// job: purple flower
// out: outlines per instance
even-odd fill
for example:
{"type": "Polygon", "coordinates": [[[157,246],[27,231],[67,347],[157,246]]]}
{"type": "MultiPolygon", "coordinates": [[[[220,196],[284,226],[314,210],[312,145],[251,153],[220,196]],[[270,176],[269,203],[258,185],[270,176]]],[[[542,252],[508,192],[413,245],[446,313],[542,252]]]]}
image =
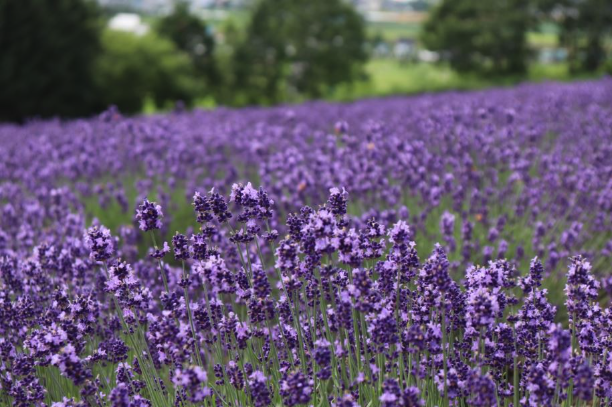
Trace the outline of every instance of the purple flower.
{"type": "Polygon", "coordinates": [[[308,379],[301,371],[296,371],[296,372],[284,374],[280,384],[280,395],[282,396],[283,402],[286,406],[291,407],[301,404],[305,404],[310,402],[311,396],[313,389],[314,382],[312,379],[308,379]]]}
{"type": "Polygon", "coordinates": [[[500,307],[497,294],[484,287],[480,287],[468,293],[466,302],[467,306],[466,310],[467,316],[468,326],[478,330],[482,328],[487,328],[494,323],[497,316],[499,315],[500,307]]]}
{"type": "Polygon", "coordinates": [[[167,254],[170,252],[170,248],[167,242],[164,241],[163,246],[161,249],[155,248],[151,248],[149,251],[149,255],[153,258],[160,260],[167,254]]]}
{"type": "Polygon", "coordinates": [[[178,368],[174,370],[172,382],[175,385],[185,389],[190,395],[189,400],[194,403],[202,402],[207,397],[211,395],[211,390],[206,386],[207,380],[207,372],[198,366],[191,366],[186,368],[178,368]]]}
{"type": "Polygon", "coordinates": [[[519,279],[519,285],[524,292],[529,292],[536,288],[540,287],[541,285],[544,270],[542,264],[539,259],[536,257],[531,260],[529,273],[526,277],[519,279]]]}
{"type": "Polygon", "coordinates": [[[461,231],[461,237],[464,242],[468,242],[472,240],[472,236],[474,225],[473,223],[467,220],[464,220],[462,224],[461,231]]]}
{"type": "Polygon", "coordinates": [[[271,292],[271,288],[268,279],[264,270],[258,265],[253,265],[252,269],[253,277],[253,291],[254,295],[258,298],[267,298],[271,292]]]}
{"type": "Polygon", "coordinates": [[[213,220],[212,209],[209,197],[205,196],[202,196],[199,192],[195,192],[192,204],[197,214],[197,223],[204,223],[209,222],[213,220]]]}
{"type": "Polygon", "coordinates": [[[211,208],[219,223],[223,223],[228,221],[232,216],[232,215],[228,210],[227,204],[224,198],[218,193],[213,188],[209,193],[209,203],[211,208]]]}
{"type": "Polygon", "coordinates": [[[555,383],[546,373],[543,363],[537,363],[529,367],[525,373],[524,381],[525,385],[524,386],[529,395],[523,402],[530,406],[538,406],[551,405],[552,399],[554,395],[555,387],[555,383]]]}
{"type": "Polygon", "coordinates": [[[279,236],[279,232],[278,231],[274,229],[267,232],[262,235],[262,238],[268,242],[272,242],[277,240],[279,236]]]}
{"type": "Polygon", "coordinates": [[[402,405],[401,400],[401,389],[398,383],[393,379],[386,379],[383,383],[382,390],[382,394],[379,399],[381,403],[381,407],[398,407],[402,405]]]}
{"type": "Polygon", "coordinates": [[[119,383],[116,387],[113,388],[110,394],[111,407],[131,407],[130,398],[130,389],[127,384],[123,383],[119,383]]]}
{"type": "Polygon", "coordinates": [[[119,261],[110,266],[109,273],[112,281],[115,277],[119,281],[123,282],[128,279],[128,277],[132,276],[132,269],[130,265],[125,262],[119,261]]]}
{"type": "Polygon", "coordinates": [[[53,402],[50,407],[80,407],[84,405],[83,403],[79,402],[77,402],[72,398],[63,397],[62,401],[60,402],[53,402]]]}
{"type": "Polygon", "coordinates": [[[397,333],[397,324],[395,316],[389,307],[384,308],[372,319],[368,330],[374,343],[381,345],[391,345],[397,342],[398,338],[397,333]]]}
{"type": "Polygon", "coordinates": [[[334,128],[335,131],[338,135],[347,133],[349,129],[349,126],[347,122],[345,121],[339,121],[335,123],[334,128]]]}
{"type": "Polygon", "coordinates": [[[264,374],[260,371],[257,370],[250,374],[248,382],[250,391],[251,399],[255,407],[268,407],[271,403],[271,392],[267,384],[267,379],[264,374]]]}
{"type": "Polygon", "coordinates": [[[410,228],[406,222],[402,220],[400,220],[388,231],[389,241],[397,245],[404,244],[410,242],[411,232],[410,228]]]}
{"type": "Polygon", "coordinates": [[[190,250],[188,240],[185,235],[181,234],[177,232],[173,237],[172,240],[174,256],[176,260],[185,260],[189,259],[190,255],[190,250]]]}
{"type": "Polygon", "coordinates": [[[446,210],[442,215],[440,223],[440,230],[442,234],[444,241],[447,243],[449,251],[454,252],[456,247],[456,243],[454,237],[454,232],[455,216],[446,210]]]}
{"type": "Polygon", "coordinates": [[[440,229],[443,236],[452,236],[454,232],[454,230],[455,216],[446,210],[442,215],[440,223],[440,229]]]}
{"type": "Polygon", "coordinates": [[[251,207],[255,207],[258,203],[258,195],[257,191],[252,186],[250,182],[245,186],[241,184],[233,184],[230,195],[229,202],[233,202],[240,206],[251,207]]]}
{"type": "Polygon", "coordinates": [[[334,187],[329,190],[330,194],[327,203],[331,211],[335,215],[345,215],[347,210],[347,200],[348,194],[344,188],[340,189],[336,187],[334,187]]]}
{"type": "Polygon", "coordinates": [[[115,338],[110,338],[110,339],[101,343],[98,348],[106,357],[107,360],[113,363],[118,363],[127,360],[129,348],[125,344],[121,339],[115,338]]]}
{"type": "Polygon", "coordinates": [[[468,405],[478,407],[490,407],[497,406],[496,388],[495,384],[491,378],[485,375],[481,375],[479,371],[475,369],[469,373],[466,385],[469,396],[467,401],[468,405]]]}
{"type": "Polygon", "coordinates": [[[330,370],[332,354],[330,347],[330,342],[325,339],[319,339],[313,344],[315,345],[314,354],[314,358],[316,362],[321,368],[317,373],[317,377],[322,380],[328,380],[331,376],[331,368],[330,370]]]}
{"type": "Polygon", "coordinates": [[[209,255],[207,248],[206,237],[202,234],[194,234],[191,237],[192,246],[191,244],[191,254],[194,260],[206,260],[209,255]]]}
{"type": "Polygon", "coordinates": [[[420,276],[427,275],[436,288],[441,292],[446,292],[450,289],[452,281],[448,272],[449,266],[449,262],[445,253],[441,245],[436,244],[431,256],[430,256],[420,272],[420,276]]]}
{"type": "Polygon", "coordinates": [[[61,348],[59,352],[53,355],[50,360],[52,365],[57,366],[63,376],[68,377],[76,386],[80,386],[87,379],[92,377],[92,373],[78,356],[75,348],[72,344],[68,344],[61,348]]]}
{"type": "Polygon", "coordinates": [[[506,240],[502,239],[501,239],[498,244],[498,253],[497,255],[498,259],[502,259],[506,257],[506,255],[508,248],[508,243],[506,240]]]}
{"type": "Polygon", "coordinates": [[[106,261],[110,259],[114,253],[113,248],[113,241],[109,230],[103,226],[91,226],[85,235],[85,242],[90,251],[90,258],[96,261],[106,261]]]}
{"type": "Polygon", "coordinates": [[[161,219],[163,218],[163,214],[161,208],[162,207],[154,202],[147,201],[149,199],[144,199],[142,203],[137,207],[135,219],[138,221],[139,228],[143,231],[147,231],[160,229],[162,225],[161,219]]]}
{"type": "Polygon", "coordinates": [[[587,319],[591,309],[591,302],[597,299],[600,283],[590,274],[591,264],[581,256],[575,256],[570,259],[570,264],[567,276],[567,283],[565,287],[566,300],[566,304],[570,318],[575,323],[580,319],[587,319]]]}
{"type": "Polygon", "coordinates": [[[244,374],[242,370],[235,361],[231,360],[228,364],[226,369],[227,375],[229,378],[230,384],[237,389],[244,389],[244,374]]]}
{"type": "Polygon", "coordinates": [[[419,388],[414,386],[412,386],[404,389],[402,396],[402,402],[403,400],[402,407],[423,407],[425,404],[421,397],[421,394],[419,388]]]}
{"type": "Polygon", "coordinates": [[[593,387],[594,379],[593,372],[587,360],[582,357],[578,357],[572,361],[573,369],[572,368],[573,377],[573,393],[575,398],[589,402],[593,397],[593,387]]]}

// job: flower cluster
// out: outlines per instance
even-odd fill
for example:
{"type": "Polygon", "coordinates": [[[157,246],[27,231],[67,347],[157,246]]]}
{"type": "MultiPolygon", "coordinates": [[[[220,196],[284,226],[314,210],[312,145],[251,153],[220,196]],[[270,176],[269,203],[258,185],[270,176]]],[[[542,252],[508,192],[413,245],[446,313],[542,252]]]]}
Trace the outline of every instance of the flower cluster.
{"type": "Polygon", "coordinates": [[[138,223],[139,228],[143,231],[148,231],[153,230],[160,229],[162,225],[161,219],[163,218],[163,214],[160,205],[156,204],[155,202],[151,202],[144,198],[144,201],[139,205],[137,209],[135,218],[138,223]]]}

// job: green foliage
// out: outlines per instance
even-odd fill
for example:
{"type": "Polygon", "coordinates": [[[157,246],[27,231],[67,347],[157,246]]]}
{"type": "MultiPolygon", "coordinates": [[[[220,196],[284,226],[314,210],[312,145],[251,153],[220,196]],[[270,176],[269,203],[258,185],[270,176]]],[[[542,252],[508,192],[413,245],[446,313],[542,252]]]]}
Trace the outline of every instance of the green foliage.
{"type": "Polygon", "coordinates": [[[255,7],[243,41],[236,47],[233,58],[234,90],[242,99],[238,103],[274,103],[301,96],[320,97],[328,90],[342,83],[350,83],[360,76],[367,54],[364,48],[366,38],[363,19],[351,6],[340,0],[260,0],[255,7]]]}
{"type": "Polygon", "coordinates": [[[190,13],[188,4],[183,1],[179,1],[175,5],[174,9],[172,13],[160,19],[157,25],[157,30],[159,34],[170,39],[178,48],[188,54],[195,68],[198,77],[205,81],[209,89],[217,87],[221,85],[219,82],[221,77],[218,67],[214,58],[215,46],[215,40],[211,31],[204,21],[190,13]]]}
{"type": "Polygon", "coordinates": [[[593,72],[599,69],[606,59],[606,52],[604,46],[604,41],[606,37],[612,34],[612,3],[608,0],[565,0],[565,11],[561,26],[561,43],[568,48],[569,54],[570,68],[572,72],[593,72]]]}
{"type": "Polygon", "coordinates": [[[11,120],[20,121],[33,116],[45,117],[56,116],[81,116],[91,114],[94,108],[96,92],[91,72],[92,64],[99,50],[99,27],[98,10],[92,2],[81,0],[0,0],[0,120],[11,120]]]}
{"type": "Polygon", "coordinates": [[[193,66],[188,55],[177,49],[171,41],[151,34],[140,37],[127,32],[107,30],[102,35],[103,52],[97,61],[96,68],[96,78],[102,93],[102,102],[105,106],[116,104],[123,113],[137,113],[141,111],[146,97],[152,97],[157,107],[163,107],[169,103],[179,100],[189,104],[194,97],[197,86],[195,82],[193,66]]]}
{"type": "Polygon", "coordinates": [[[531,24],[529,0],[443,0],[432,12],[423,29],[422,40],[427,48],[441,52],[447,57],[452,67],[461,72],[474,72],[496,74],[520,74],[526,72],[528,51],[526,34],[531,24]]]}
{"type": "MultiPolygon", "coordinates": [[[[417,94],[427,92],[436,92],[452,90],[467,90],[482,89],[490,87],[513,86],[524,81],[537,82],[554,80],[559,81],[567,81],[576,79],[576,75],[570,75],[567,64],[544,64],[534,63],[529,65],[526,75],[486,76],[470,73],[460,73],[452,69],[446,64],[426,64],[422,63],[412,64],[390,59],[373,59],[368,62],[365,68],[369,79],[356,82],[350,86],[339,86],[327,98],[331,100],[344,101],[352,101],[368,97],[407,94],[417,94]]],[[[584,74],[579,77],[585,79],[595,78],[594,75],[584,74]]],[[[612,73],[612,64],[609,72],[612,73]]]]}
{"type": "Polygon", "coordinates": [[[608,75],[612,76],[612,59],[609,59],[605,65],[604,68],[605,73],[608,75]]]}

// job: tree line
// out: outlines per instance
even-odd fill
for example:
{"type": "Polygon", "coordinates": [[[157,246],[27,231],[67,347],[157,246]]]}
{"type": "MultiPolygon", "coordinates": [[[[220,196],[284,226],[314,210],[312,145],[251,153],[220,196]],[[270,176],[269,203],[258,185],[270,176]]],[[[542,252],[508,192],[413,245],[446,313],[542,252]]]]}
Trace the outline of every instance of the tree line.
{"type": "Polygon", "coordinates": [[[428,49],[439,51],[453,68],[461,72],[467,71],[493,75],[520,74],[525,73],[530,55],[527,39],[528,32],[535,30],[544,23],[553,24],[558,27],[559,34],[558,43],[568,51],[569,68],[572,73],[595,72],[606,62],[606,51],[605,44],[612,34],[612,2],[607,0],[444,0],[432,12],[423,29],[422,38],[423,43],[428,49]]]}
{"type": "MultiPolygon", "coordinates": [[[[0,0],[0,120],[21,121],[35,117],[71,117],[92,115],[113,104],[126,113],[140,112],[147,97],[160,109],[178,101],[190,106],[197,98],[207,97],[219,104],[234,106],[281,103],[286,101],[325,97],[334,87],[366,78],[364,67],[368,59],[366,27],[362,16],[345,0],[260,0],[256,1],[244,30],[229,26],[223,33],[231,55],[221,56],[210,25],[191,13],[187,4],[179,0],[170,14],[155,21],[150,32],[142,36],[108,29],[101,9],[91,0],[0,0]]],[[[439,52],[443,61],[457,71],[493,75],[524,74],[531,52],[527,43],[527,33],[543,22],[552,22],[560,27],[559,41],[568,51],[570,68],[574,72],[599,70],[606,62],[606,42],[612,34],[612,3],[607,0],[442,0],[434,7],[422,29],[420,40],[425,48],[439,52]]]]}

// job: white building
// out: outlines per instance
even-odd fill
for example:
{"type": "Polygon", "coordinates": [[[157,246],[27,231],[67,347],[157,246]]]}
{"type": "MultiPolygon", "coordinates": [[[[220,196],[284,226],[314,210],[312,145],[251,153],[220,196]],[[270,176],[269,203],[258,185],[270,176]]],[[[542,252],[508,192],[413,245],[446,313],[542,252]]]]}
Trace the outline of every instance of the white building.
{"type": "Polygon", "coordinates": [[[138,14],[130,13],[118,13],[109,20],[108,27],[113,30],[125,31],[133,33],[137,35],[142,35],[146,34],[149,30],[149,26],[143,23],[140,16],[138,14]]]}

